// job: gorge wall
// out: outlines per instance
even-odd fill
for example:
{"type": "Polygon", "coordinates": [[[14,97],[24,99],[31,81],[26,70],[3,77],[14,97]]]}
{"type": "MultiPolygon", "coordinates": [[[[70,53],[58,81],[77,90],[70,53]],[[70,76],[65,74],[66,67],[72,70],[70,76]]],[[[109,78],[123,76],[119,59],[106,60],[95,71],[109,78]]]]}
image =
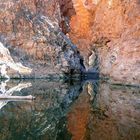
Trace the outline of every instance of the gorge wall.
{"type": "MultiPolygon", "coordinates": [[[[89,70],[91,66],[90,61],[95,57],[88,57],[92,55],[98,54],[96,65],[100,65],[98,70],[102,76],[110,77],[112,82],[119,83],[136,84],[140,83],[140,0],[73,0],[73,6],[75,10],[75,14],[71,17],[70,22],[70,29],[69,35],[72,40],[78,47],[81,53],[84,57],[85,65],[89,70]]],[[[92,64],[94,67],[95,63],[93,60],[92,64]]]]}
{"type": "Polygon", "coordinates": [[[0,3],[0,40],[9,50],[14,60],[20,62],[26,66],[33,69],[32,76],[39,77],[53,73],[68,72],[76,68],[76,71],[83,70],[82,58],[80,54],[83,56],[85,68],[89,71],[95,71],[100,72],[101,76],[110,78],[112,82],[118,83],[135,84],[140,84],[140,0],[50,0],[6,0],[8,1],[1,0],[0,3]],[[75,48],[75,44],[79,49],[75,48]]]}
{"type": "Polygon", "coordinates": [[[68,73],[73,72],[77,73],[81,72],[84,68],[82,62],[82,58],[77,48],[71,41],[63,32],[61,26],[63,26],[62,20],[63,21],[60,9],[60,3],[56,0],[16,0],[0,0],[0,33],[1,51],[4,47],[9,50],[7,56],[0,52],[1,66],[1,71],[2,75],[8,75],[12,78],[40,78],[53,77],[51,76],[58,77],[64,73],[68,73]],[[8,57],[12,58],[15,63],[19,62],[33,71],[25,74],[20,71],[14,69],[6,64],[10,62],[10,59],[8,57]],[[6,56],[7,58],[5,62],[6,56]]]}

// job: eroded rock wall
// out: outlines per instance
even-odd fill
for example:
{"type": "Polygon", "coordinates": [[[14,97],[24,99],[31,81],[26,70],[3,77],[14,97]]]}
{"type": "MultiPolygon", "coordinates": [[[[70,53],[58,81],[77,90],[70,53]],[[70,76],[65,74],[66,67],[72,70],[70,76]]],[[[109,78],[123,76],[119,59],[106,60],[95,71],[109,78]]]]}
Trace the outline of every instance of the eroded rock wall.
{"type": "Polygon", "coordinates": [[[84,57],[86,68],[87,66],[87,70],[89,66],[89,58],[92,54],[91,51],[96,49],[98,53],[99,59],[99,69],[100,73],[104,76],[111,77],[113,82],[124,82],[130,84],[140,84],[140,0],[73,0],[73,2],[76,13],[71,19],[70,24],[71,30],[69,34],[73,42],[77,45],[81,52],[84,57]]]}
{"type": "Polygon", "coordinates": [[[14,60],[19,62],[19,59],[26,66],[33,68],[34,77],[36,75],[52,73],[67,72],[71,69],[82,70],[83,68],[81,65],[82,60],[76,48],[73,43],[77,46],[80,51],[80,53],[84,58],[84,64],[87,70],[91,71],[93,70],[101,73],[101,75],[111,78],[111,81],[115,82],[131,84],[140,84],[140,4],[139,0],[50,0],[6,0],[8,1],[1,0],[0,5],[0,33],[0,41],[7,47],[8,47],[14,60]]]}
{"type": "MultiPolygon", "coordinates": [[[[32,71],[31,75],[26,76],[31,77],[41,78],[46,76],[49,74],[56,74],[66,73],[71,71],[76,70],[75,72],[81,71],[83,69],[81,64],[81,58],[79,53],[76,47],[70,40],[62,31],[62,23],[63,17],[59,1],[55,0],[15,0],[1,0],[0,3],[0,41],[5,47],[9,49],[11,55],[15,62],[20,62],[26,66],[31,67],[32,71]]],[[[25,77],[14,72],[8,74],[12,77],[25,77]]]]}

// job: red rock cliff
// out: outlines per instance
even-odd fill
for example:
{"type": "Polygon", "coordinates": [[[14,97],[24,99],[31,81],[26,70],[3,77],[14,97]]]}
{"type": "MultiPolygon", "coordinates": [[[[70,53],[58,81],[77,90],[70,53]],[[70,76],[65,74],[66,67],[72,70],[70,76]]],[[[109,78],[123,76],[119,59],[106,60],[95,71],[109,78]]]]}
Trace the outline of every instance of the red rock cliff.
{"type": "Polygon", "coordinates": [[[71,30],[69,34],[74,43],[78,46],[85,59],[85,66],[86,64],[88,69],[89,65],[89,59],[90,51],[97,49],[95,53],[98,53],[99,69],[101,74],[108,77],[111,77],[113,81],[118,82],[124,82],[130,84],[140,84],[140,0],[128,0],[130,1],[124,0],[73,0],[73,6],[75,10],[76,14],[71,17],[70,24],[71,30]]]}
{"type": "MultiPolygon", "coordinates": [[[[51,65],[59,64],[55,66],[62,68],[64,64],[65,68],[70,66],[72,69],[76,68],[78,63],[78,69],[80,69],[79,61],[80,59],[77,52],[75,53],[70,51],[66,60],[63,56],[64,56],[63,47],[70,38],[78,47],[80,51],[84,58],[84,62],[86,69],[90,71],[94,70],[100,72],[102,76],[110,77],[112,82],[123,82],[129,84],[140,84],[140,0],[50,0],[6,0],[8,1],[1,0],[0,5],[1,9],[0,16],[0,30],[1,36],[7,39],[2,42],[8,42],[11,46],[15,46],[10,48],[14,55],[16,49],[24,51],[28,57],[33,57],[34,66],[34,72],[37,71],[36,64],[48,66],[50,73],[52,69],[54,73],[58,72],[55,67],[51,65]],[[57,32],[61,31],[61,37],[57,36],[59,34],[54,34],[57,29],[53,29],[54,33],[53,33],[45,23],[40,24],[43,20],[39,18],[43,16],[48,17],[52,25],[58,29],[57,32]],[[64,58],[63,63],[56,63],[64,58]],[[60,58],[55,56],[60,56],[59,54],[61,51],[62,57],[60,58]],[[56,46],[61,46],[59,51],[56,46]],[[65,38],[63,43],[62,38],[65,38]],[[72,63],[68,61],[73,60],[72,63]],[[56,62],[57,58],[59,58],[57,62],[56,62]],[[50,61],[51,63],[47,63],[50,61]]],[[[31,63],[28,61],[29,65],[31,63]]],[[[21,58],[25,60],[25,58],[21,58]]],[[[45,71],[43,68],[43,72],[45,71]]]]}

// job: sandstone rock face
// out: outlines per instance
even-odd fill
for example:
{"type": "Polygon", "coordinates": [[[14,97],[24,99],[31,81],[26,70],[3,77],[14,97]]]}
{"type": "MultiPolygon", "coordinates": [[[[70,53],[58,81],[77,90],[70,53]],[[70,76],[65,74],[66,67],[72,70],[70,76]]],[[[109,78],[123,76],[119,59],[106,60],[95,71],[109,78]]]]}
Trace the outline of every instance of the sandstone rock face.
{"type": "Polygon", "coordinates": [[[140,4],[139,0],[108,0],[73,0],[73,6],[75,10],[76,14],[71,17],[70,24],[71,30],[69,33],[71,40],[77,45],[80,50],[82,55],[84,55],[85,64],[88,68],[88,62],[86,62],[88,60],[90,51],[96,48],[98,49],[99,61],[100,73],[105,76],[112,78],[112,81],[119,82],[124,82],[130,84],[140,84],[140,4]]]}
{"type": "Polygon", "coordinates": [[[10,52],[11,57],[13,58],[15,62],[20,62],[26,66],[32,68],[32,73],[29,75],[20,75],[15,72],[9,72],[10,77],[34,77],[39,78],[47,76],[49,74],[60,74],[64,72],[70,72],[71,70],[75,70],[75,72],[80,72],[84,67],[80,64],[82,59],[76,47],[72,43],[68,37],[62,32],[62,21],[63,17],[62,13],[60,9],[60,5],[59,1],[55,0],[49,1],[51,0],[10,0],[4,1],[6,0],[1,0],[0,3],[0,41],[10,52]]]}
{"type": "Polygon", "coordinates": [[[83,61],[76,47],[71,43],[70,38],[80,51],[80,53],[84,58],[84,64],[87,70],[100,72],[102,76],[111,77],[111,81],[119,83],[136,84],[140,84],[140,4],[139,0],[88,0],[29,0],[6,0],[8,1],[1,0],[0,5],[0,40],[9,50],[15,62],[19,62],[33,69],[31,76],[34,77],[42,77],[51,73],[69,72],[74,69],[77,71],[84,69],[80,63],[83,61]],[[95,54],[93,61],[92,59],[93,50],[95,54]]]}

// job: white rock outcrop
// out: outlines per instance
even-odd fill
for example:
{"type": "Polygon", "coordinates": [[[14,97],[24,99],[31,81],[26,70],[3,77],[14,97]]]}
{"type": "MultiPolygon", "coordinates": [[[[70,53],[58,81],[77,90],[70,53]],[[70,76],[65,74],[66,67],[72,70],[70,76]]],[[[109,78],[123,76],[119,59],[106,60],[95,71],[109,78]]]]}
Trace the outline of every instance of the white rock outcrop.
{"type": "Polygon", "coordinates": [[[8,49],[0,42],[0,68],[1,76],[8,79],[10,78],[7,73],[7,68],[10,68],[20,73],[21,74],[30,74],[32,71],[32,69],[24,66],[20,63],[18,63],[14,62],[13,58],[12,58],[8,49]]]}

